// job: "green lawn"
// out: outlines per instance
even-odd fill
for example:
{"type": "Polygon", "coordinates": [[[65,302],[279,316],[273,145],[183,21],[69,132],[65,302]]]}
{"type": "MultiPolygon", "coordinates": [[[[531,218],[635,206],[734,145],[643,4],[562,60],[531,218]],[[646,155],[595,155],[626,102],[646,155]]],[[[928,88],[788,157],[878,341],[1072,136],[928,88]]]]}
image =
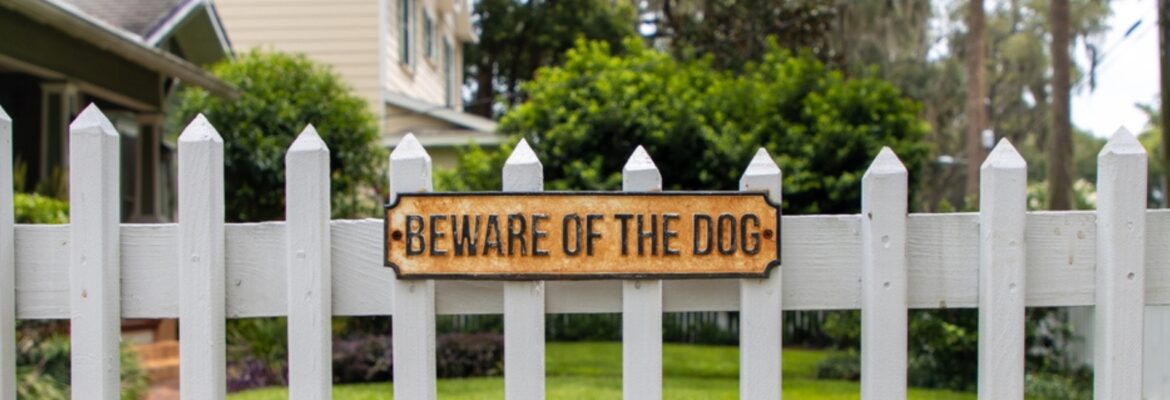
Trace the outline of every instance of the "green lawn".
{"type": "MultiPolygon", "coordinates": [[[[603,398],[617,399],[621,397],[621,343],[547,343],[546,388],[548,397],[554,399],[603,398]]],[[[714,346],[663,344],[664,399],[738,399],[738,347],[714,346]]],[[[859,397],[859,384],[855,382],[815,379],[816,364],[829,354],[823,351],[784,349],[783,391],[786,398],[805,399],[855,399],[859,397]]],[[[439,397],[445,399],[503,399],[503,380],[499,377],[489,378],[445,379],[438,381],[439,397]]],[[[359,400],[390,399],[392,392],[390,383],[339,385],[334,388],[334,398],[341,400],[359,400]]],[[[285,388],[267,388],[229,395],[231,400],[252,400],[287,399],[285,388]]],[[[975,399],[974,393],[911,389],[909,397],[915,399],[975,399]]]]}

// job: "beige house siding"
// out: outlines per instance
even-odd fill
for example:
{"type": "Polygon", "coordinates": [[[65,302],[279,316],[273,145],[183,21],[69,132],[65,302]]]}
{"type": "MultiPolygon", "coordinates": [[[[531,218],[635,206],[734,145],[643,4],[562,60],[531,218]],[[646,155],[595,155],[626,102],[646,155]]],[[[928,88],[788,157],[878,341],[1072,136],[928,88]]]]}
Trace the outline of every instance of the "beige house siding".
{"type": "Polygon", "coordinates": [[[382,91],[379,73],[379,41],[378,0],[215,0],[215,4],[234,48],[239,52],[256,48],[268,48],[289,52],[304,53],[314,60],[328,64],[362,97],[366,99],[374,115],[381,115],[382,91]]]}
{"type": "Polygon", "coordinates": [[[401,0],[385,0],[388,2],[387,27],[389,34],[386,44],[386,89],[393,92],[402,93],[426,102],[441,106],[446,106],[446,83],[443,69],[446,61],[443,52],[443,41],[451,44],[454,56],[452,61],[455,65],[453,81],[453,108],[459,111],[463,109],[461,92],[462,72],[462,43],[455,35],[455,13],[439,3],[463,0],[414,0],[414,9],[412,14],[414,57],[411,63],[404,65],[400,51],[400,34],[402,30],[400,10],[401,0]],[[432,14],[436,29],[433,58],[426,58],[424,46],[423,13],[432,14]]]}

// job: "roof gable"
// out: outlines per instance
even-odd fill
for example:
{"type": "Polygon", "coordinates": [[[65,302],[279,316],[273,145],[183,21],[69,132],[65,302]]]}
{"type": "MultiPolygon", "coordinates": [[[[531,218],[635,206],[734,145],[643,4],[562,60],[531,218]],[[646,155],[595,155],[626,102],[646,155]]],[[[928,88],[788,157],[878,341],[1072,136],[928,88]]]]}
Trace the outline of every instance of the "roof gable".
{"type": "Polygon", "coordinates": [[[65,0],[84,12],[111,25],[119,28],[143,38],[151,37],[156,30],[177,13],[184,4],[195,0],[65,0]]]}

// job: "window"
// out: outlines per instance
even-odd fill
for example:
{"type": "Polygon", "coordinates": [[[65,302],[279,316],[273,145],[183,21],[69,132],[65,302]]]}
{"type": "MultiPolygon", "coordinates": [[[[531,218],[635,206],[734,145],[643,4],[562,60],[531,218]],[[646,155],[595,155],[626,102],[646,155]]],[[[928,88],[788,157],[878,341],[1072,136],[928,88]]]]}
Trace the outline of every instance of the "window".
{"type": "Polygon", "coordinates": [[[63,189],[68,176],[63,174],[67,172],[68,160],[69,124],[77,116],[79,108],[77,87],[72,84],[64,82],[46,82],[41,84],[41,112],[42,124],[40,153],[40,181],[50,180],[55,185],[60,184],[63,189]]]}
{"type": "Polygon", "coordinates": [[[445,97],[446,106],[454,108],[455,103],[454,99],[455,93],[455,63],[453,47],[449,41],[445,40],[443,42],[444,81],[445,97]]]}
{"type": "Polygon", "coordinates": [[[423,12],[423,35],[424,41],[423,41],[425,57],[429,60],[433,60],[435,51],[434,50],[435,25],[433,19],[429,13],[423,12]]]}
{"type": "Polygon", "coordinates": [[[400,30],[399,45],[400,63],[408,65],[413,65],[413,60],[412,54],[413,48],[412,44],[413,38],[413,15],[414,9],[413,4],[413,0],[399,0],[399,15],[400,30]]]}

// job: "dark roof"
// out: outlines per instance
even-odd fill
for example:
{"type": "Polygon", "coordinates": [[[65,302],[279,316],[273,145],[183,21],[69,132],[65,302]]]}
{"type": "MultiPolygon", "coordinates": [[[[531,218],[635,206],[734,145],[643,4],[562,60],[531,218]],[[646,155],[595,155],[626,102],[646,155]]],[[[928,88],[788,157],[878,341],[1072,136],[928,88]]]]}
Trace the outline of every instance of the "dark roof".
{"type": "Polygon", "coordinates": [[[182,5],[193,0],[65,0],[84,12],[106,23],[144,38],[148,37],[173,15],[178,12],[182,5]]]}

